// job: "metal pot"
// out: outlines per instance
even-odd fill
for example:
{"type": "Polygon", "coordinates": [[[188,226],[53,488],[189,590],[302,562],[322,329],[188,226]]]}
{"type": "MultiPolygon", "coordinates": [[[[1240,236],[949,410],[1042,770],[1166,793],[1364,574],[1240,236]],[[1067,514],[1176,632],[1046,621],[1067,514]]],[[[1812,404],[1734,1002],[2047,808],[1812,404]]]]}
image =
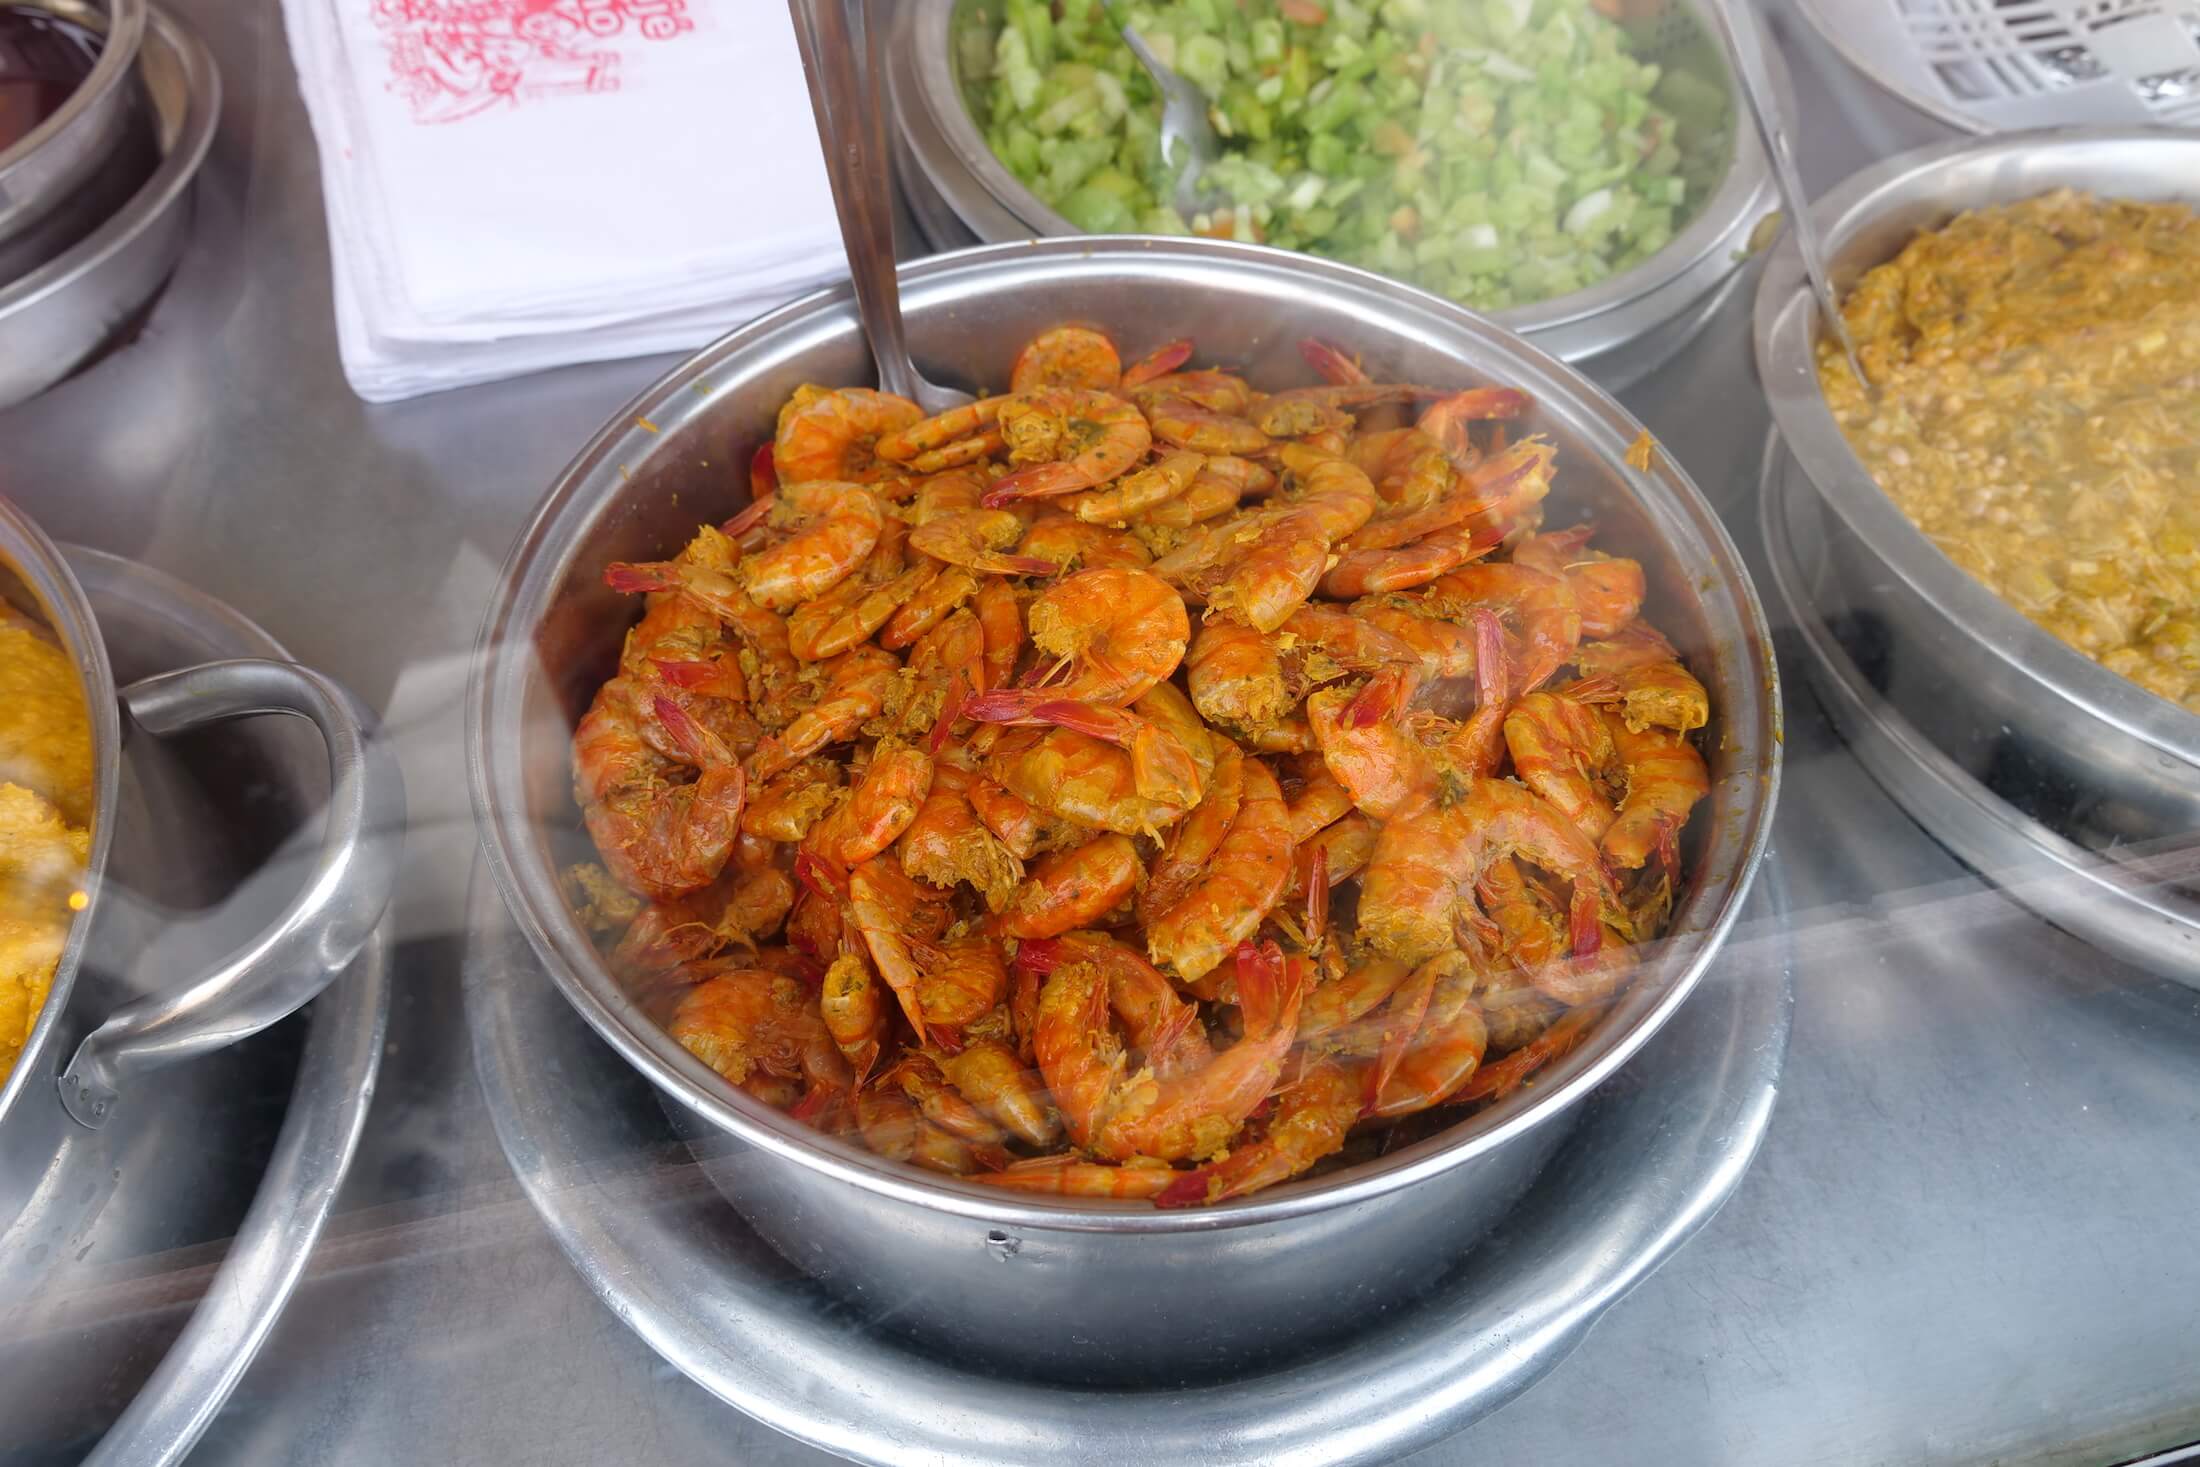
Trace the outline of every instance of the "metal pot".
{"type": "MultiPolygon", "coordinates": [[[[1618,391],[1663,363],[1704,325],[1734,282],[1756,227],[1776,207],[1775,186],[1753,131],[1734,127],[1736,87],[1713,30],[1699,18],[1704,0],[1655,0],[1624,8],[1635,51],[1728,97],[1725,131],[1731,144],[1718,186],[1696,215],[1663,250],[1631,269],[1567,296],[1492,313],[1490,318],[1618,391]]],[[[969,110],[957,61],[962,37],[973,34],[988,46],[1000,23],[998,8],[977,0],[907,0],[896,7],[888,76],[897,145],[907,165],[899,169],[926,232],[944,234],[950,217],[980,243],[1080,234],[1074,225],[1039,199],[995,157],[969,110]]],[[[1785,67],[1776,53],[1766,59],[1784,81],[1785,67]]],[[[936,237],[935,246],[948,247],[963,241],[936,237]]]]}
{"type": "Polygon", "coordinates": [[[130,195],[151,168],[155,156],[150,126],[135,78],[138,51],[147,21],[147,0],[0,0],[1,4],[52,15],[101,34],[104,40],[92,69],[57,111],[0,155],[0,285],[13,280],[66,248],[130,195]]]}
{"type": "Polygon", "coordinates": [[[683,544],[698,519],[724,517],[745,498],[743,467],[795,385],[870,381],[870,359],[847,291],[814,294],[732,333],[656,383],[594,437],[552,488],[506,565],[487,619],[469,697],[469,773],[488,863],[518,924],[574,1007],[669,1098],[715,1180],[755,1228],[798,1266],[893,1317],[933,1346],[1017,1371],[1103,1381],[1235,1365],[1341,1333],[1425,1288],[1471,1247],[1559,1143],[1573,1106],[1631,1055],[1686,997],[1733,919],[1768,833],[1778,771],[1779,685],[1760,608],[1732,544],[1699,494],[1669,460],[1640,475],[1623,463],[1636,423],[1573,372],[1480,317],[1363,271],[1276,251],[1208,241],[1078,238],[971,250],[903,267],[900,286],[911,346],[927,376],[999,376],[1028,337],[1068,316],[1108,325],[1133,355],[1176,335],[1274,385],[1305,380],[1294,343],[1308,333],[1351,344],[1378,378],[1521,385],[1535,401],[1520,430],[1549,433],[1560,451],[1556,514],[1595,513],[1603,542],[1645,563],[1653,611],[1713,693],[1715,715],[1704,742],[1715,786],[1688,844],[1689,881],[1670,936],[1592,1039],[1530,1090],[1376,1162],[1203,1211],[1015,1198],[894,1163],[804,1126],[734,1090],[662,1032],[613,978],[558,885],[561,869],[593,856],[570,795],[569,735],[596,686],[611,670],[635,608],[601,583],[607,561],[661,557],[683,544]]]}
{"type": "MultiPolygon", "coordinates": [[[[1973,777],[2025,814],[2080,845],[2127,862],[2134,880],[2152,881],[2146,861],[2200,833],[2200,719],[2115,674],[2048,633],[1949,560],[1876,485],[1824,403],[1814,367],[1819,321],[1791,238],[1768,259],[1754,307],[1759,370],[1782,438],[1829,509],[1827,553],[1851,607],[1874,615],[1885,630],[1875,680],[1899,713],[1973,777]]],[[[2200,135],[2172,129],[2059,129],[1953,142],[1896,156],[1853,175],[1814,206],[1835,278],[1844,285],[1960,211],[2075,186],[2108,197],[2200,200],[2200,135]]]]}
{"type": "Polygon", "coordinates": [[[215,662],[149,677],[117,691],[91,607],[51,541],[12,504],[0,499],[0,593],[51,628],[74,662],[86,700],[95,750],[90,859],[84,881],[85,903],[75,919],[48,995],[17,1064],[0,1090],[0,1229],[27,1209],[51,1180],[48,1165],[74,1127],[100,1130],[121,1106],[159,1103],[151,1071],[220,1049],[291,1014],[351,963],[379,919],[393,885],[404,812],[402,782],[392,751],[373,734],[373,721],[344,688],[294,663],[255,659],[215,662]],[[98,923],[126,740],[161,739],[260,713],[292,713],[313,721],[327,746],[330,789],[326,830],[299,894],[249,943],[174,987],[97,1013],[76,989],[87,936],[98,923]]]}

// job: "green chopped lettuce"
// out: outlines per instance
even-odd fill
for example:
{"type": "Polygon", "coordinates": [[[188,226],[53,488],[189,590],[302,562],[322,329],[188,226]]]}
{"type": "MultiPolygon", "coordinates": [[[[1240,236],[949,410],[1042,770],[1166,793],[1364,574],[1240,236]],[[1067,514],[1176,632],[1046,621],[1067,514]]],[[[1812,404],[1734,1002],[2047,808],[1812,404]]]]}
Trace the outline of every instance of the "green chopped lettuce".
{"type": "Polygon", "coordinates": [[[998,0],[998,35],[957,38],[974,114],[1003,164],[1080,229],[1095,232],[1199,233],[1273,243],[1380,270],[1486,310],[1525,304],[1578,290],[1634,265],[1664,246],[1717,182],[1733,123],[1723,95],[1629,55],[1625,34],[1589,0],[1121,0],[1121,17],[1137,27],[1161,57],[1206,91],[1225,154],[1207,174],[1208,206],[1187,220],[1172,207],[1177,164],[1160,154],[1160,99],[1097,0],[998,0]]]}

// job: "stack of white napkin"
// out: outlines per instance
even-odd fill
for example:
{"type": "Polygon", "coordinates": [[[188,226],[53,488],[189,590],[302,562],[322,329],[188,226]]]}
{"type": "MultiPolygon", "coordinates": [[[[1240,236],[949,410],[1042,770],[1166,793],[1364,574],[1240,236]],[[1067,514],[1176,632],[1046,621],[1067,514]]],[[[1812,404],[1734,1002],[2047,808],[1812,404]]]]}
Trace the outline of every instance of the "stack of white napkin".
{"type": "Polygon", "coordinates": [[[789,14],[783,0],[283,0],[289,40],[318,145],[330,235],[339,344],[345,374],[360,397],[381,402],[560,365],[695,346],[846,270],[789,14]]]}

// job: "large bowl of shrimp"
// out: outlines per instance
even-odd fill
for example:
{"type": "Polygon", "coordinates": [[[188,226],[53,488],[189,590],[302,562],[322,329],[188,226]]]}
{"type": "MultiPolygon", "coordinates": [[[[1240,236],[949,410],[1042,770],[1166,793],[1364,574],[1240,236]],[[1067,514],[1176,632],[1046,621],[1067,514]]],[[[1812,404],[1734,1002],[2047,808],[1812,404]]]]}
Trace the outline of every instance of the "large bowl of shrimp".
{"type": "Polygon", "coordinates": [[[919,365],[979,395],[938,416],[878,391],[850,296],[829,290],[744,326],[661,379],[593,438],[551,489],[500,578],[469,699],[470,774],[489,867],[555,984],[608,1042],[652,1081],[720,1191],[791,1262],[926,1346],[1054,1377],[1103,1382],[1237,1366],[1336,1338],[1433,1282],[1503,1216],[1565,1137],[1576,1108],[1683,1003],[1734,920],[1769,831],[1779,766],[1778,679],[1760,606],[1733,546],[1696,488],[1615,403],[1569,368],[1459,307],[1349,267],[1215,240],[1075,239],[946,254],[902,269],[902,302],[919,365]]]}

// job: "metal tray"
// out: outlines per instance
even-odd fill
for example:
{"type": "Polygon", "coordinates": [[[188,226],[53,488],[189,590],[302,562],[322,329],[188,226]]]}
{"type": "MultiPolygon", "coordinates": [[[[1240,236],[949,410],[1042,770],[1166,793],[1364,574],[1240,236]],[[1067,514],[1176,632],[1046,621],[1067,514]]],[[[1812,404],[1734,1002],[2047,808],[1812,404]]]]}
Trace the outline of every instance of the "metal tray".
{"type": "MultiPolygon", "coordinates": [[[[67,1238],[36,1243],[37,1218],[18,1220],[26,1253],[40,1252],[36,1292],[10,1298],[0,1364],[0,1419],[7,1420],[10,1464],[79,1462],[161,1467],[188,1454],[250,1364],[296,1284],[352,1160],[373,1095],[389,1004],[386,941],[380,934],[300,1020],[162,1075],[163,1105],[127,1108],[108,1128],[72,1135],[42,1188],[66,1213],[67,1238]],[[234,1234],[216,1262],[194,1269],[209,1240],[234,1234]]],[[[228,801],[249,790],[248,832],[147,853],[130,849],[131,836],[162,828],[157,812],[124,811],[113,870],[144,873],[140,901],[113,903],[102,917],[145,925],[144,959],[168,979],[185,949],[221,951],[256,920],[244,907],[288,894],[246,889],[212,915],[177,911],[240,874],[238,851],[277,834],[326,769],[321,755],[271,729],[225,731],[220,748],[251,752],[206,774],[209,793],[228,801]],[[158,864],[188,854],[194,868],[164,884],[158,864]]],[[[65,555],[94,608],[117,670],[128,679],[227,656],[286,657],[282,647],[245,617],[165,574],[102,552],[70,546],[65,555]]]]}
{"type": "Polygon", "coordinates": [[[1705,1225],[1738,1185],[1769,1125],[1790,1033],[1792,947],[1777,869],[1760,872],[1741,929],[1689,1004],[1582,1108],[1577,1127],[1522,1201],[1462,1266],[1343,1344],[1251,1376],[1190,1384],[1171,1378],[1124,1390],[1083,1389],[970,1373],[881,1334],[882,1324],[807,1281],[741,1221],[679,1144],[649,1083],[603,1042],[559,995],[477,864],[472,887],[464,995],[476,1066],[498,1136],[526,1192],[590,1289],[664,1358],[720,1399],[787,1435],[860,1462],[986,1464],[1160,1462],[1305,1464],[1386,1461],[1459,1431],[1531,1386],[1575,1349],[1600,1316],[1705,1225]]]}
{"type": "Polygon", "coordinates": [[[2200,903],[2184,888],[2200,887],[2200,841],[2172,839],[2105,857],[2085,850],[2008,803],[1920,732],[1877,689],[1847,644],[1883,634],[1872,610],[1851,605],[1827,547],[1836,528],[1822,499],[1776,433],[1768,435],[1761,471],[1761,527],[1775,595],[1805,652],[1804,669],[1834,724],[1870,773],[1919,825],[1957,856],[2039,917],[2119,958],[2194,987],[2200,987],[2200,903]]]}

